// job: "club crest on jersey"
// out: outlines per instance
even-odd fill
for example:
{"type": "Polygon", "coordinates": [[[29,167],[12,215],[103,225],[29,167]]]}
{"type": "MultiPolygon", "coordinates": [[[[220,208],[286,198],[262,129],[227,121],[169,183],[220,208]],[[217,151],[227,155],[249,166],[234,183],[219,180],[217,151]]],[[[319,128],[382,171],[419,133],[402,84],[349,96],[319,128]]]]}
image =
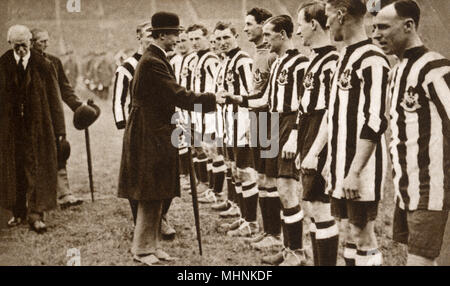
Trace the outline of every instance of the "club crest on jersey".
{"type": "Polygon", "coordinates": [[[183,78],[187,78],[189,74],[189,72],[188,67],[184,66],[181,72],[181,77],[183,78]]]}
{"type": "Polygon", "coordinates": [[[351,78],[352,70],[350,69],[346,69],[341,75],[339,79],[339,85],[340,89],[345,90],[350,90],[352,87],[351,82],[351,78]]]}
{"type": "Polygon", "coordinates": [[[409,87],[404,95],[402,100],[400,104],[406,112],[413,112],[421,107],[419,103],[419,95],[413,87],[411,87],[413,86],[409,87]]]}
{"type": "Polygon", "coordinates": [[[218,85],[221,86],[222,86],[224,82],[223,81],[223,76],[220,72],[218,79],[218,85]]]}
{"type": "Polygon", "coordinates": [[[288,76],[288,72],[287,70],[283,70],[279,75],[277,81],[278,84],[281,85],[285,85],[287,84],[288,76]]]}
{"type": "Polygon", "coordinates": [[[262,74],[260,70],[258,68],[254,73],[254,82],[259,84],[260,83],[262,82],[262,74]]]}
{"type": "Polygon", "coordinates": [[[233,70],[232,72],[231,70],[227,72],[226,79],[228,85],[232,85],[234,82],[234,77],[233,70]]]}
{"type": "Polygon", "coordinates": [[[200,78],[201,76],[201,69],[200,68],[196,68],[195,71],[195,76],[196,78],[200,78]]]}
{"type": "Polygon", "coordinates": [[[311,72],[309,72],[305,77],[303,83],[305,89],[309,90],[313,90],[314,88],[314,74],[311,72]]]}

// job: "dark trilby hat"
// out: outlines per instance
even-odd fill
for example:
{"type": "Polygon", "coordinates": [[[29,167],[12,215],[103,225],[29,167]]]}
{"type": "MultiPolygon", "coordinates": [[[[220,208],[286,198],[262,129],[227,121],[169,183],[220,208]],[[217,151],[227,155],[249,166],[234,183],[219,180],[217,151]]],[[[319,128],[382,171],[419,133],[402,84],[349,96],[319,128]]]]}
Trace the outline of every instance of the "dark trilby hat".
{"type": "Polygon", "coordinates": [[[152,24],[151,31],[165,30],[169,30],[182,31],[183,29],[180,25],[179,17],[176,14],[168,12],[157,12],[152,16],[151,23],[152,24]]]}

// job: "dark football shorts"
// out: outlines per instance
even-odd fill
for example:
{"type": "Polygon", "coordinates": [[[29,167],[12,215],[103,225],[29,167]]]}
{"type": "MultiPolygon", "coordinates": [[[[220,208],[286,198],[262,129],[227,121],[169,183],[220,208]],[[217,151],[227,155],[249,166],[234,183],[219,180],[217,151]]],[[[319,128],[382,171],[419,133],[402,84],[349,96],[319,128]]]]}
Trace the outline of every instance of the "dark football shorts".
{"type": "Polygon", "coordinates": [[[315,170],[303,170],[301,173],[301,178],[303,190],[303,201],[330,203],[330,196],[325,193],[326,186],[326,182],[322,175],[315,170]]]}
{"type": "Polygon", "coordinates": [[[361,229],[366,227],[367,223],[376,220],[378,212],[379,201],[373,201],[365,202],[357,201],[342,199],[338,199],[331,197],[331,213],[335,218],[342,219],[348,219],[350,223],[361,229]]]}
{"type": "Polygon", "coordinates": [[[266,176],[273,178],[282,178],[299,180],[299,172],[296,168],[295,163],[295,158],[291,159],[282,159],[282,149],[284,145],[289,139],[290,133],[293,129],[296,123],[296,112],[291,113],[279,114],[279,127],[278,132],[274,132],[274,135],[271,131],[276,127],[276,123],[273,119],[273,114],[271,114],[271,130],[267,133],[271,134],[268,136],[274,136],[274,138],[271,137],[271,141],[279,144],[278,153],[274,158],[265,158],[266,172],[266,176]]]}
{"type": "MultiPolygon", "coordinates": [[[[251,138],[251,148],[253,152],[254,165],[255,169],[258,173],[259,174],[265,174],[265,158],[262,158],[261,153],[261,151],[266,149],[268,148],[264,148],[261,144],[260,138],[260,133],[259,133],[262,128],[268,129],[267,127],[270,123],[270,116],[267,116],[267,118],[266,122],[261,122],[264,124],[260,124],[260,114],[261,112],[256,111],[252,111],[256,113],[256,117],[257,119],[255,123],[252,116],[251,118],[250,116],[251,122],[251,130],[257,132],[253,132],[251,133],[256,135],[256,138],[251,138]]],[[[267,111],[266,114],[268,114],[267,111]]]]}
{"type": "MultiPolygon", "coordinates": [[[[326,145],[318,156],[318,163],[317,170],[301,170],[301,174],[303,190],[303,200],[313,202],[318,202],[329,203],[330,201],[329,195],[325,194],[326,182],[321,174],[326,163],[327,151],[326,145]]],[[[300,156],[302,162],[308,154],[319,132],[322,121],[326,113],[326,110],[320,110],[301,115],[298,128],[298,148],[300,156]]]]}
{"type": "Polygon", "coordinates": [[[449,212],[447,211],[433,211],[423,210],[407,211],[403,210],[397,205],[394,213],[393,232],[393,240],[400,243],[408,245],[408,253],[430,259],[436,259],[440,254],[447,221],[449,212]]]}
{"type": "Polygon", "coordinates": [[[233,148],[235,163],[236,161],[236,167],[240,169],[253,168],[255,168],[254,167],[253,149],[247,146],[245,147],[235,147],[233,148]]]}
{"type": "Polygon", "coordinates": [[[225,154],[223,155],[225,155],[225,159],[228,161],[233,162],[235,161],[234,148],[232,147],[224,147],[223,149],[225,154]]]}

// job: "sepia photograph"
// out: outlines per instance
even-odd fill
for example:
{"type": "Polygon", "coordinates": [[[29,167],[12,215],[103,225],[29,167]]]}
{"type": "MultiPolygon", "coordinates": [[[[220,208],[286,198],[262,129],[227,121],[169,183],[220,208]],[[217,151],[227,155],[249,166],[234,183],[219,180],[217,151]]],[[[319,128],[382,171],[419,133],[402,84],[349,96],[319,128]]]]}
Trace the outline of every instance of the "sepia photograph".
{"type": "Polygon", "coordinates": [[[0,0],[0,266],[153,266],[175,267],[172,280],[211,283],[221,281],[275,281],[281,276],[273,266],[303,267],[312,266],[450,266],[450,0],[8,0],[0,0]],[[207,266],[218,271],[190,266],[207,266]]]}

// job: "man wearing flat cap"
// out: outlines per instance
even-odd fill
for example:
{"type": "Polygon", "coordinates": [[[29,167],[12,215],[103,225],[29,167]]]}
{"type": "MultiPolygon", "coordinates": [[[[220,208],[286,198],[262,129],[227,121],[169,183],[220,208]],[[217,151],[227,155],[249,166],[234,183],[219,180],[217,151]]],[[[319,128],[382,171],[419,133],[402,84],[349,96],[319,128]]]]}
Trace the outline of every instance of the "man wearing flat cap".
{"type": "MultiPolygon", "coordinates": [[[[139,62],[131,88],[132,104],[131,113],[125,130],[122,159],[120,171],[118,197],[138,201],[138,213],[131,250],[136,260],[148,265],[156,264],[161,261],[173,260],[170,256],[160,248],[159,241],[162,208],[164,200],[171,199],[180,195],[178,147],[171,140],[172,134],[176,127],[171,120],[176,107],[188,110],[193,110],[195,104],[200,104],[205,112],[215,111],[216,97],[212,94],[199,94],[189,91],[177,84],[173,70],[167,58],[167,52],[172,51],[175,45],[180,31],[179,18],[175,13],[160,12],[153,15],[152,20],[152,33],[153,43],[149,46],[139,62]]],[[[216,101],[223,102],[222,98],[218,97],[216,101]]]]}

